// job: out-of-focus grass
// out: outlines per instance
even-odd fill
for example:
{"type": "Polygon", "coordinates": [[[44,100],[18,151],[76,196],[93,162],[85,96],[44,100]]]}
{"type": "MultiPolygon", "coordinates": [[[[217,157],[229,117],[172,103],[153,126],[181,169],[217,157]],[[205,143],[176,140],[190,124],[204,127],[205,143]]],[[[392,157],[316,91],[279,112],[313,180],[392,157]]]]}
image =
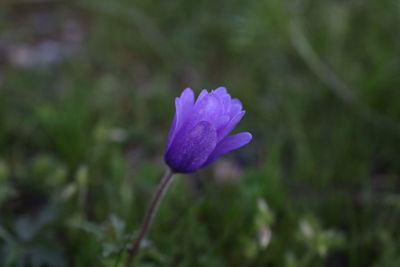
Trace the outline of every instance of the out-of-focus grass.
{"type": "Polygon", "coordinates": [[[399,266],[400,172],[400,93],[399,89],[400,41],[397,33],[400,26],[400,2],[395,0],[369,1],[266,0],[260,1],[127,1],[99,1],[79,0],[69,4],[58,1],[2,1],[0,9],[0,266],[122,266],[121,250],[139,224],[144,211],[163,170],[162,157],[165,141],[174,110],[173,99],[186,87],[211,89],[223,85],[243,101],[247,114],[237,130],[249,130],[255,136],[252,143],[197,174],[177,177],[162,205],[152,231],[145,244],[139,266],[399,266]]]}

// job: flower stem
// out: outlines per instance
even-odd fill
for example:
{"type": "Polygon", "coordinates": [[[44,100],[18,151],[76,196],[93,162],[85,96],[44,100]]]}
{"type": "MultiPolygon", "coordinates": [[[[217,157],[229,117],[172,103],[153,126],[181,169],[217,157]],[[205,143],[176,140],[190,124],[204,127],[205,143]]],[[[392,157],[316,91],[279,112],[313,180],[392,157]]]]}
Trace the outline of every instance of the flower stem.
{"type": "Polygon", "coordinates": [[[173,176],[173,172],[169,169],[167,169],[151,201],[150,205],[147,210],[139,231],[137,238],[133,241],[132,246],[128,251],[128,258],[126,263],[126,267],[129,267],[133,265],[133,262],[139,251],[141,243],[144,238],[147,234],[150,228],[153,221],[159,205],[162,198],[169,186],[172,180],[173,176]]]}

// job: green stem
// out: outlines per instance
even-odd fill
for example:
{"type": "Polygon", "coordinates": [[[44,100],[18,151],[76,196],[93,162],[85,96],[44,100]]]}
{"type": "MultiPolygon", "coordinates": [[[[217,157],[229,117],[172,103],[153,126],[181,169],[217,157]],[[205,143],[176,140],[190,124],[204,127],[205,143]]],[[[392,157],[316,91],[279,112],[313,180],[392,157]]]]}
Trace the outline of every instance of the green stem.
{"type": "Polygon", "coordinates": [[[126,267],[129,267],[133,265],[133,262],[139,251],[141,243],[144,238],[147,234],[150,228],[153,221],[159,205],[162,198],[169,186],[173,177],[173,173],[169,168],[165,173],[157,189],[157,190],[152,199],[149,207],[147,210],[138,234],[137,238],[133,241],[132,246],[128,251],[128,259],[126,263],[126,267]]]}

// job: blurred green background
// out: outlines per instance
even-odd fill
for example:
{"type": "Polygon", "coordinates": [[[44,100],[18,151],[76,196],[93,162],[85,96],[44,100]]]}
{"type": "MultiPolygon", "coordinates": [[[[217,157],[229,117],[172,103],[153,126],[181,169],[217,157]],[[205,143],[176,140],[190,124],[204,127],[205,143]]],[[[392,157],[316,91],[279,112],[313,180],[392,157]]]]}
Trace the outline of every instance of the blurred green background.
{"type": "Polygon", "coordinates": [[[161,206],[151,233],[144,245],[138,266],[400,266],[400,75],[400,0],[219,0],[176,0],[172,1],[94,0],[63,1],[39,0],[2,0],[0,4],[0,266],[123,266],[125,245],[139,225],[148,202],[165,168],[162,159],[166,139],[174,111],[174,98],[187,86],[199,93],[202,88],[227,87],[232,95],[241,99],[248,112],[236,131],[249,130],[255,137],[250,145],[223,158],[210,167],[195,174],[177,176],[161,206]]]}

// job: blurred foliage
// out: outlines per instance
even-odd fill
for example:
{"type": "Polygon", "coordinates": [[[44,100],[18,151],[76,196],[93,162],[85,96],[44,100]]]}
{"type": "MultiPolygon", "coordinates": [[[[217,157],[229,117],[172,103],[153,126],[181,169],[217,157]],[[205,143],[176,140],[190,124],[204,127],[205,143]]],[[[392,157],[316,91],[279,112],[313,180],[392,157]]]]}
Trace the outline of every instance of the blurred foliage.
{"type": "Polygon", "coordinates": [[[365,0],[268,0],[174,1],[88,0],[62,1],[9,0],[0,2],[0,266],[123,266],[125,249],[141,220],[143,213],[164,169],[162,158],[166,138],[174,110],[173,100],[184,87],[212,89],[222,85],[243,102],[247,113],[238,130],[246,129],[255,135],[252,144],[196,174],[177,177],[162,205],[151,233],[145,242],[139,266],[400,266],[400,156],[400,79],[398,73],[400,62],[400,0],[365,0]]]}

